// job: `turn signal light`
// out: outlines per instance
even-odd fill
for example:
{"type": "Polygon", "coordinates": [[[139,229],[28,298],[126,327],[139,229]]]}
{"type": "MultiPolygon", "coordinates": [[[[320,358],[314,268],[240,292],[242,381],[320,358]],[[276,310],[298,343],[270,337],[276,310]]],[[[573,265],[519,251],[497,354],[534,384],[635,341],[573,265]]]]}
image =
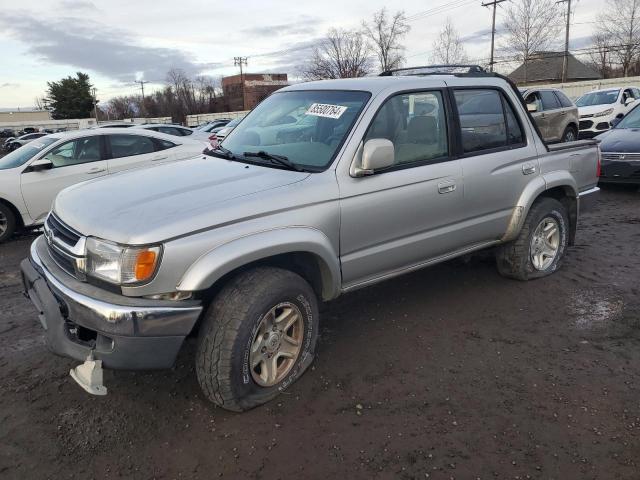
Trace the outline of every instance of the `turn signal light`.
{"type": "Polygon", "coordinates": [[[144,281],[149,279],[154,274],[157,258],[156,252],[151,250],[144,250],[139,252],[137,256],[134,269],[136,281],[144,281]]]}

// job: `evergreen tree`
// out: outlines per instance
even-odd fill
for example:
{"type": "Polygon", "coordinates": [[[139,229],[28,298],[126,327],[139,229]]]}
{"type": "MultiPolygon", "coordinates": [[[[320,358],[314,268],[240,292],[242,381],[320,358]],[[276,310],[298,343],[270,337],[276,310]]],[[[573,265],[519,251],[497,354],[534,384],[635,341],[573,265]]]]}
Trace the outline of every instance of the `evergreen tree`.
{"type": "Polygon", "coordinates": [[[89,81],[89,75],[81,72],[77,72],[75,77],[70,76],[57,82],[47,82],[48,87],[47,100],[50,107],[52,107],[52,117],[55,119],[65,119],[88,118],[93,108],[93,99],[91,93],[91,85],[89,81]]]}

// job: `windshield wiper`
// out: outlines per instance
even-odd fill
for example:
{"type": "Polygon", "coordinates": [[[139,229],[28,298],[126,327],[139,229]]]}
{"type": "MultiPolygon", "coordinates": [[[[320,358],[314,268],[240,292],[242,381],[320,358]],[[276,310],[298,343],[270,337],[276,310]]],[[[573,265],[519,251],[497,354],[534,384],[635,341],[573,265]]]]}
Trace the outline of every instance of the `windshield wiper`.
{"type": "Polygon", "coordinates": [[[212,149],[205,149],[204,154],[210,156],[218,157],[223,158],[229,160],[237,160],[237,157],[231,151],[220,145],[212,149]]]}
{"type": "Polygon", "coordinates": [[[302,172],[305,170],[300,167],[291,161],[286,156],[271,154],[262,150],[257,152],[243,152],[244,157],[255,157],[267,160],[285,167],[291,170],[302,172]]]}

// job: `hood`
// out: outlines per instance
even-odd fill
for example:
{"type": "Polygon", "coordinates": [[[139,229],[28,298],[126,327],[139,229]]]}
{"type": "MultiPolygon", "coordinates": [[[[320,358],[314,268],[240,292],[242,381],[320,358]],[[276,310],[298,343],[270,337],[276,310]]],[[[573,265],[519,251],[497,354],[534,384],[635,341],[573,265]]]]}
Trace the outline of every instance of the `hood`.
{"type": "Polygon", "coordinates": [[[578,111],[580,116],[587,115],[593,115],[607,110],[613,108],[615,109],[616,105],[614,102],[614,104],[610,104],[596,105],[590,106],[578,107],[578,111]]]}
{"type": "MultiPolygon", "coordinates": [[[[93,236],[124,244],[142,244],[158,242],[238,219],[238,206],[244,201],[246,205],[240,217],[254,215],[268,207],[259,198],[261,193],[305,180],[310,174],[241,163],[207,156],[200,156],[193,159],[129,171],[78,184],[63,190],[54,201],[54,210],[61,220],[84,235],[93,236]]],[[[270,204],[269,209],[278,207],[270,204]]]]}
{"type": "Polygon", "coordinates": [[[640,129],[636,128],[629,129],[615,128],[597,137],[600,141],[600,145],[602,152],[636,153],[640,153],[640,129]]]}

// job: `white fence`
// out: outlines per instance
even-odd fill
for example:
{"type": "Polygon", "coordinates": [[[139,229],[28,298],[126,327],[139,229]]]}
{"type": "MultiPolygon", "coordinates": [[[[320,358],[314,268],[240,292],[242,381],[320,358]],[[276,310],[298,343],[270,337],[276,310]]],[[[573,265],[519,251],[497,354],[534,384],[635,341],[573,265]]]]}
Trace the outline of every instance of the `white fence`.
{"type": "MultiPolygon", "coordinates": [[[[17,132],[27,127],[32,127],[41,130],[49,129],[54,130],[62,129],[67,130],[73,130],[89,128],[97,125],[95,119],[90,118],[84,119],[50,120],[25,121],[13,122],[0,122],[0,130],[9,129],[17,132]]],[[[171,117],[156,117],[154,118],[135,118],[113,121],[101,121],[97,124],[107,124],[116,123],[131,124],[154,123],[172,123],[171,117]]]]}
{"type": "Polygon", "coordinates": [[[540,85],[522,85],[521,88],[525,88],[529,86],[532,88],[555,88],[563,90],[565,94],[574,100],[586,93],[592,90],[628,86],[636,86],[640,87],[640,77],[621,77],[623,78],[618,78],[595,80],[563,83],[559,83],[540,85]]]}
{"type": "Polygon", "coordinates": [[[212,121],[218,119],[227,118],[232,119],[244,117],[250,111],[235,111],[237,112],[232,112],[212,113],[208,114],[186,115],[186,126],[191,127],[197,126],[209,121],[212,121]]]}

